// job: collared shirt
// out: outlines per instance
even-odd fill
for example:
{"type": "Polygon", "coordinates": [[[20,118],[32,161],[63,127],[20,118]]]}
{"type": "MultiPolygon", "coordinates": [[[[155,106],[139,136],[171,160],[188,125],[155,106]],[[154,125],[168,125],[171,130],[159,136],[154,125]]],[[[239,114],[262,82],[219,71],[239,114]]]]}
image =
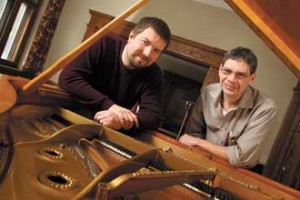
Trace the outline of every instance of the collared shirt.
{"type": "Polygon", "coordinates": [[[266,137],[268,131],[272,120],[276,113],[276,107],[273,100],[263,95],[256,89],[250,86],[247,89],[235,108],[223,114],[223,109],[220,102],[222,93],[221,85],[218,83],[216,84],[212,84],[202,89],[201,94],[194,109],[187,131],[190,134],[200,138],[205,139],[215,144],[226,146],[226,151],[229,158],[229,161],[232,165],[240,167],[250,167],[257,164],[261,156],[263,150],[261,144],[266,137]]]}

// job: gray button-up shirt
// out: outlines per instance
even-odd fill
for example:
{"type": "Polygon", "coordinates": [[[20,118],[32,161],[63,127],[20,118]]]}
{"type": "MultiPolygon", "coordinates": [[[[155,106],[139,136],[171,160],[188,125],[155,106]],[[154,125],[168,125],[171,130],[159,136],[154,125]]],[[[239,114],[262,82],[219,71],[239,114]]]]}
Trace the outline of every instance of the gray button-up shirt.
{"type": "Polygon", "coordinates": [[[215,144],[226,146],[226,151],[229,158],[229,161],[232,165],[240,167],[250,167],[256,165],[261,157],[262,151],[261,145],[266,136],[272,121],[276,113],[276,108],[273,100],[263,95],[256,89],[250,86],[249,86],[235,108],[224,115],[220,102],[222,91],[221,86],[218,82],[217,84],[212,84],[202,89],[201,94],[195,106],[187,131],[191,135],[207,140],[215,144]]]}

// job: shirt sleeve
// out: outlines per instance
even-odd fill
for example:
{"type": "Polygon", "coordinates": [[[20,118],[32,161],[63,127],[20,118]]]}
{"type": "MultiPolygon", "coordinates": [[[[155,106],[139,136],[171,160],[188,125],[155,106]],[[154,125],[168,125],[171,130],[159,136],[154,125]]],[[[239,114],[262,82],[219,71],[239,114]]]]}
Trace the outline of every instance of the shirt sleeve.
{"type": "Polygon", "coordinates": [[[269,100],[264,103],[264,105],[257,109],[250,117],[247,125],[243,133],[238,139],[234,145],[228,146],[225,148],[229,158],[229,162],[234,166],[247,168],[255,166],[258,162],[263,152],[262,143],[267,138],[267,134],[270,127],[273,119],[276,113],[276,108],[272,100],[269,100]]]}

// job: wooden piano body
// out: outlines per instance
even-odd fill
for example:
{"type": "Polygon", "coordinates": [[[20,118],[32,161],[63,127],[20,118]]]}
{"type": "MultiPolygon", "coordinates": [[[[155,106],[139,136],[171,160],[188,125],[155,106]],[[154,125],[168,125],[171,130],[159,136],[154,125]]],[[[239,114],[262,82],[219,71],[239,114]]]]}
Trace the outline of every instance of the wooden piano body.
{"type": "MultiPolygon", "coordinates": [[[[34,96],[35,104],[17,104],[10,110],[0,115],[0,156],[0,190],[1,198],[8,199],[115,199],[121,198],[132,199],[207,199],[211,198],[222,199],[300,199],[300,192],[292,189],[259,175],[244,169],[234,168],[227,163],[199,149],[190,149],[177,141],[158,132],[133,133],[129,136],[98,125],[93,121],[67,110],[57,107],[45,105],[54,103],[64,105],[69,96],[55,86],[42,86],[34,96]]],[[[28,80],[17,77],[8,77],[10,83],[17,88],[28,80]]]]}
{"type": "MultiPolygon", "coordinates": [[[[46,87],[46,90],[39,90],[34,104],[15,105],[12,109],[0,115],[0,189],[1,199],[123,199],[237,199],[300,199],[300,192],[287,187],[262,176],[246,170],[232,167],[227,163],[199,149],[190,149],[174,140],[158,132],[151,132],[136,134],[128,136],[101,126],[83,117],[62,108],[41,105],[47,103],[70,103],[67,95],[55,87],[46,87]]],[[[207,62],[210,67],[204,83],[206,84],[216,81],[218,67],[224,52],[218,49],[212,49],[204,45],[190,45],[192,42],[179,37],[173,37],[168,52],[207,62]]],[[[281,43],[270,39],[269,43],[287,64],[299,79],[298,49],[288,45],[282,50],[281,43]],[[287,49],[288,55],[284,54],[287,49]]],[[[225,0],[247,20],[254,29],[259,29],[260,25],[253,25],[252,12],[243,12],[248,9],[246,5],[251,4],[251,0],[225,0]]],[[[87,37],[109,21],[111,17],[107,16],[103,18],[96,14],[96,20],[89,24],[85,37],[87,37]]],[[[133,24],[127,22],[113,30],[125,37],[133,24]]],[[[12,78],[13,85],[17,88],[24,84],[24,80],[16,80],[12,78]]],[[[262,37],[269,36],[263,32],[262,37]]],[[[24,102],[30,103],[32,98],[24,102]]]]}
{"type": "Polygon", "coordinates": [[[8,113],[1,115],[1,130],[1,179],[0,190],[1,198],[11,199],[117,199],[122,197],[129,199],[207,199],[211,198],[226,199],[299,199],[300,195],[298,191],[293,190],[252,172],[242,169],[235,168],[200,150],[190,149],[180,144],[175,140],[167,137],[157,132],[140,133],[136,135],[129,136],[98,125],[94,122],[65,109],[46,106],[25,104],[16,106],[8,113]]]}

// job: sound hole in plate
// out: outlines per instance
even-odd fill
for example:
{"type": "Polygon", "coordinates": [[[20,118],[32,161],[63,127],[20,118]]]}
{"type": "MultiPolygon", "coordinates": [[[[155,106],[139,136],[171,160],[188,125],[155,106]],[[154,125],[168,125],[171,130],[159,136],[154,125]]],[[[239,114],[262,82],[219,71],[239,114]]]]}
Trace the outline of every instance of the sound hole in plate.
{"type": "Polygon", "coordinates": [[[60,152],[62,151],[56,150],[58,149],[50,148],[47,147],[42,149],[39,152],[41,155],[52,159],[61,159],[63,156],[64,155],[60,152]]]}
{"type": "Polygon", "coordinates": [[[57,189],[61,189],[63,190],[73,188],[75,184],[75,179],[74,179],[67,175],[63,173],[56,171],[45,171],[47,172],[43,172],[39,177],[39,181],[45,185],[52,188],[57,189]]]}

